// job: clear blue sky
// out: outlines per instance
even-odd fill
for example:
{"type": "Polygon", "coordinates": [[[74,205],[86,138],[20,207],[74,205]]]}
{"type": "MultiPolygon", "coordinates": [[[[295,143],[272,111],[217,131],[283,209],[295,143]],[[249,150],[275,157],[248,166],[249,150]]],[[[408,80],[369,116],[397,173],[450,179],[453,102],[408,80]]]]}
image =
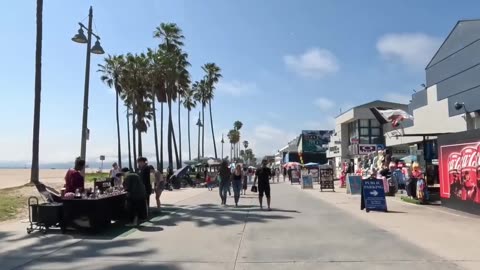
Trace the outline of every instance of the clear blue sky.
{"type": "MultiPolygon", "coordinates": [[[[320,129],[333,128],[333,117],[350,106],[376,99],[385,99],[402,102],[408,101],[413,89],[424,83],[424,67],[458,19],[477,18],[480,3],[474,0],[457,2],[445,0],[359,1],[323,0],[203,1],[153,1],[76,1],[44,0],[42,112],[41,119],[41,162],[69,161],[79,154],[85,59],[85,47],[70,40],[78,29],[77,23],[87,16],[89,6],[94,5],[95,31],[101,36],[104,49],[110,54],[142,52],[158,43],[152,36],[154,28],[162,22],[176,22],[183,30],[186,37],[185,44],[190,57],[192,78],[197,81],[203,75],[200,66],[207,62],[215,62],[220,66],[224,77],[217,89],[213,112],[217,139],[230,128],[235,119],[244,122],[243,138],[250,141],[257,155],[273,153],[303,129],[320,129]]],[[[2,60],[0,64],[0,107],[2,132],[0,136],[1,161],[29,162],[31,154],[34,84],[35,26],[35,1],[11,1],[0,17],[0,24],[2,60]]],[[[114,96],[99,80],[97,65],[104,57],[93,55],[90,90],[89,126],[91,135],[86,156],[95,160],[102,153],[113,159],[116,151],[114,96]]],[[[145,140],[145,152],[153,153],[153,132],[149,130],[145,140]]],[[[207,154],[212,154],[210,129],[206,129],[207,154]]],[[[192,148],[196,149],[197,129],[192,123],[192,148]]],[[[182,111],[182,134],[186,135],[186,114],[182,111]]],[[[184,158],[187,153],[187,140],[185,135],[182,139],[184,158]]],[[[121,124],[125,140],[125,123],[121,124]]],[[[196,118],[197,110],[191,117],[196,118]]]]}

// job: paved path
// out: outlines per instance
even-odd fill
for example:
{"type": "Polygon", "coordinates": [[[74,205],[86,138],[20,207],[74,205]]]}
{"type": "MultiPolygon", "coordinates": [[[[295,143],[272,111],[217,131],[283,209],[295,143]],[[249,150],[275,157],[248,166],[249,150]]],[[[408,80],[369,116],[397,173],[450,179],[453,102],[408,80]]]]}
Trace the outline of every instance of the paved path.
{"type": "Polygon", "coordinates": [[[65,236],[58,234],[28,236],[18,233],[25,228],[17,226],[0,233],[0,253],[1,269],[105,269],[112,270],[135,269],[143,270],[166,269],[324,269],[462,269],[452,261],[447,261],[400,238],[395,234],[378,227],[331,204],[307,194],[296,187],[284,183],[272,185],[273,201],[273,212],[259,211],[255,195],[248,195],[241,198],[241,208],[218,207],[219,198],[216,191],[185,191],[184,196],[166,208],[167,215],[154,218],[140,228],[100,237],[65,236]]]}

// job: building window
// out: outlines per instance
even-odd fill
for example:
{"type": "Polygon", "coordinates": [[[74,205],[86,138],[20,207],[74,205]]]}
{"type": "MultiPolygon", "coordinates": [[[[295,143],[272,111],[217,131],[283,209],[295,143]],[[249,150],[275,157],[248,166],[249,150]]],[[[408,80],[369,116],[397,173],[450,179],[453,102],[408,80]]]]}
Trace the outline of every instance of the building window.
{"type": "Polygon", "coordinates": [[[380,127],[380,123],[377,121],[379,120],[373,119],[371,121],[370,119],[370,124],[372,128],[377,127],[377,128],[380,127]]]}
{"type": "Polygon", "coordinates": [[[379,136],[372,136],[371,139],[371,144],[381,144],[385,143],[383,141],[383,137],[379,136]]]}
{"type": "Polygon", "coordinates": [[[371,128],[371,135],[374,136],[380,136],[380,128],[371,128]]]}
{"type": "Polygon", "coordinates": [[[367,136],[368,138],[369,134],[369,128],[362,128],[364,127],[360,128],[360,136],[367,136]]]}
{"type": "Polygon", "coordinates": [[[349,141],[350,143],[352,139],[358,139],[358,121],[354,121],[349,123],[348,124],[348,131],[349,137],[349,141]]]}
{"type": "Polygon", "coordinates": [[[360,127],[363,128],[369,128],[369,120],[367,119],[362,119],[358,122],[360,122],[360,127]]]}
{"type": "Polygon", "coordinates": [[[369,136],[360,136],[359,143],[362,144],[367,144],[371,143],[369,141],[369,136]]]}

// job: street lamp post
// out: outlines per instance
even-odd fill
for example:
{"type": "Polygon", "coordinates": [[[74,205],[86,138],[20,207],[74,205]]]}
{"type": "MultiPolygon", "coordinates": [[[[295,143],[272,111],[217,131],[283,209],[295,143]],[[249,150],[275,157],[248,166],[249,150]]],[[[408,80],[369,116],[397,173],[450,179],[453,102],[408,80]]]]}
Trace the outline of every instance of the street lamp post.
{"type": "Polygon", "coordinates": [[[88,135],[88,129],[87,125],[88,119],[88,110],[89,90],[90,68],[90,57],[91,53],[98,54],[104,54],[104,51],[99,42],[100,38],[99,36],[92,32],[93,9],[90,6],[89,12],[88,27],[86,27],[81,23],[79,23],[80,27],[77,34],[72,38],[73,41],[78,43],[87,44],[86,62],[85,77],[84,92],[83,113],[82,120],[81,143],[81,151],[80,156],[84,161],[86,158],[86,143],[88,135]],[[93,47],[91,47],[91,43],[92,35],[96,37],[96,41],[93,47]],[[87,36],[85,36],[83,30],[87,30],[87,36]]]}
{"type": "Polygon", "coordinates": [[[222,148],[221,153],[222,159],[223,161],[224,156],[223,152],[225,140],[224,142],[224,136],[222,133],[222,141],[221,139],[222,148]]]}
{"type": "Polygon", "coordinates": [[[198,120],[196,124],[198,127],[198,161],[200,161],[200,132],[201,128],[203,125],[200,118],[200,111],[199,114],[198,120]]]}

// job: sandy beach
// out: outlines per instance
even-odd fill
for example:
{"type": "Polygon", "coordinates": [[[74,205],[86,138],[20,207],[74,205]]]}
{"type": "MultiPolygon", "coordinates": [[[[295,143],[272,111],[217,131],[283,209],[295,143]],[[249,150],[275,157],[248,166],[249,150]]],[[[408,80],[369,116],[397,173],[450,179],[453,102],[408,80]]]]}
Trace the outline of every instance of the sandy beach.
{"type": "MultiPolygon", "coordinates": [[[[0,189],[14,187],[23,185],[28,183],[30,178],[30,169],[0,169],[0,189]]],[[[64,177],[67,169],[41,169],[39,175],[40,173],[40,181],[46,184],[51,184],[55,185],[64,182],[64,177]]],[[[87,172],[94,172],[98,169],[87,169],[87,172]]]]}

